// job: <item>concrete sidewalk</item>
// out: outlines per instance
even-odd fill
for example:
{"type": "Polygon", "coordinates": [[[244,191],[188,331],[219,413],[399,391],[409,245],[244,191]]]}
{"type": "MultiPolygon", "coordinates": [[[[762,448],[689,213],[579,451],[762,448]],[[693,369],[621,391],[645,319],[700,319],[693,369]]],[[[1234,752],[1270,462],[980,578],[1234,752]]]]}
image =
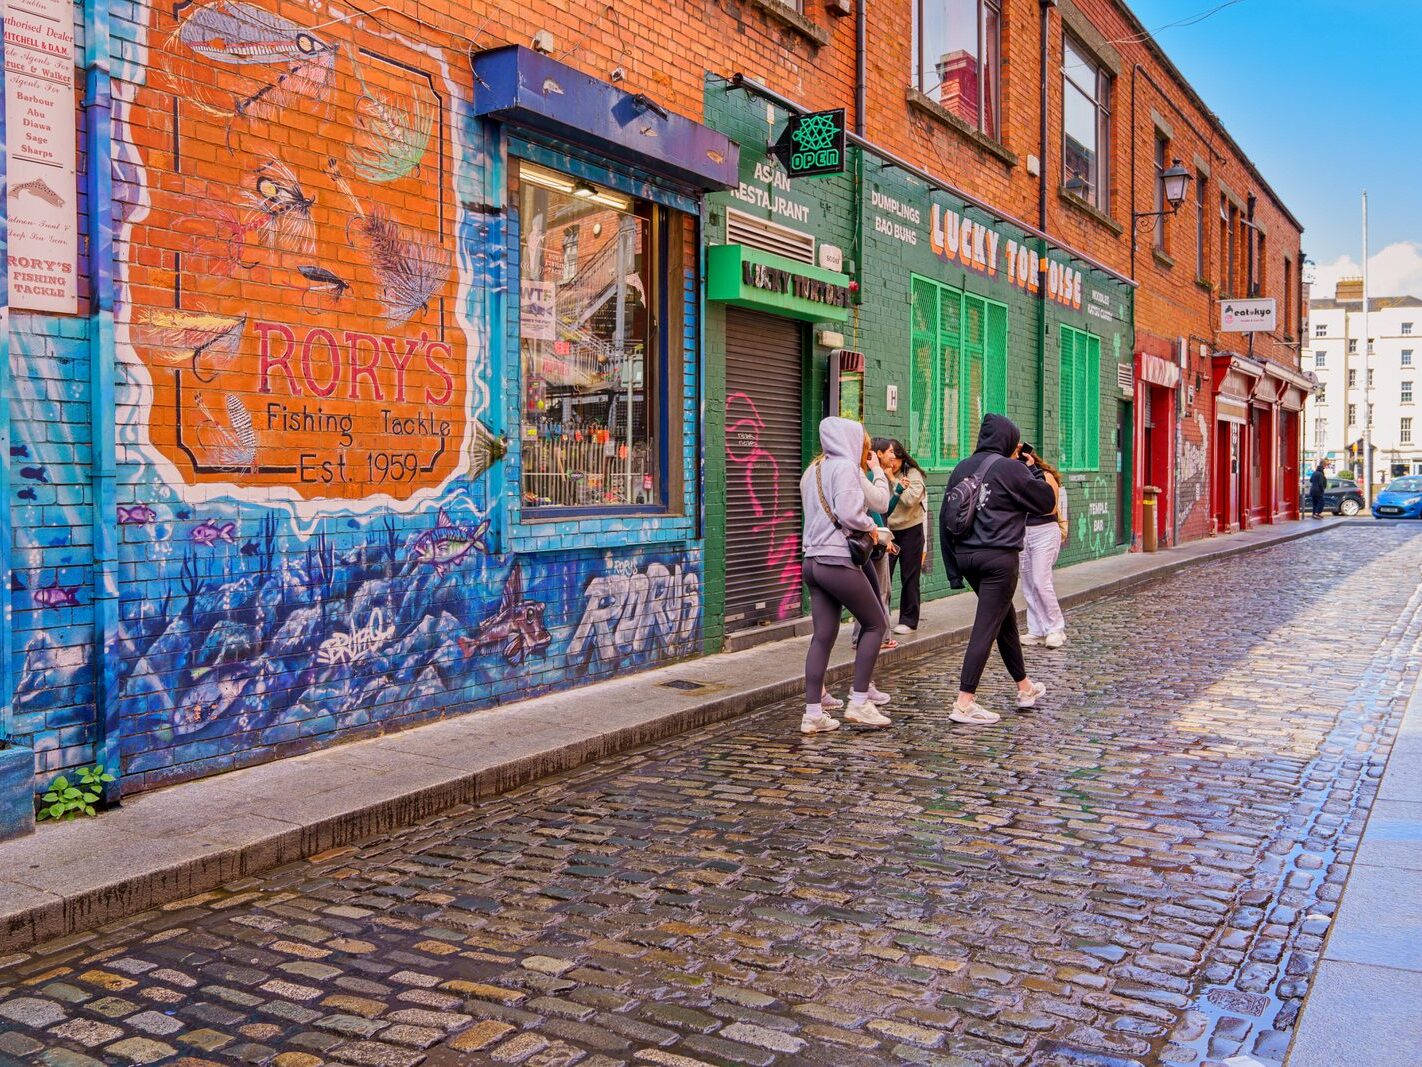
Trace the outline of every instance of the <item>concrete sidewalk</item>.
{"type": "MultiPolygon", "coordinates": [[[[807,638],[796,638],[725,655],[702,658],[589,686],[147,793],[96,819],[42,826],[36,835],[0,845],[0,951],[89,929],[156,906],[194,896],[268,868],[423,820],[441,811],[479,801],[539,778],[799,694],[807,638]]],[[[1345,524],[1348,520],[1303,520],[1192,544],[1150,555],[1120,555],[1058,571],[1057,590],[1067,609],[1162,579],[1195,564],[1265,547],[1345,524]]],[[[919,632],[883,660],[889,662],[945,648],[966,638],[976,600],[962,595],[929,603],[919,632]]],[[[830,670],[833,683],[847,680],[851,664],[846,629],[830,670]]]]}
{"type": "Polygon", "coordinates": [[[1415,1067],[1422,1059],[1422,683],[1419,679],[1393,745],[1298,1024],[1286,1067],[1415,1067]]]}

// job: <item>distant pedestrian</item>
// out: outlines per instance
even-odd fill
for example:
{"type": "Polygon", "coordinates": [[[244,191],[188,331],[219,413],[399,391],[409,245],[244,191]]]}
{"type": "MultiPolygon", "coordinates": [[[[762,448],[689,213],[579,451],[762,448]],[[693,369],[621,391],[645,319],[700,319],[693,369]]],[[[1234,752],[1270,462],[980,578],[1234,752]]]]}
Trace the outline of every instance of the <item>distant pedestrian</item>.
{"type": "Polygon", "coordinates": [[[1312,507],[1312,517],[1316,519],[1322,517],[1325,492],[1327,484],[1327,476],[1324,465],[1324,461],[1320,459],[1310,476],[1309,489],[1310,502],[1312,507]]]}
{"type": "MultiPolygon", "coordinates": [[[[880,531],[887,530],[885,515],[892,505],[892,497],[888,478],[880,463],[882,458],[876,443],[883,438],[873,438],[866,469],[864,490],[866,510],[880,531]]],[[[891,539],[888,544],[879,546],[863,568],[884,608],[886,617],[886,631],[880,648],[886,651],[897,647],[898,643],[888,632],[887,623],[890,599],[890,558],[897,550],[891,539]]],[[[861,635],[861,626],[856,622],[852,636],[852,646],[856,648],[861,635]]]]}
{"type": "Polygon", "coordinates": [[[887,518],[897,551],[889,560],[890,576],[897,569],[900,573],[899,620],[893,631],[901,635],[915,632],[919,625],[921,598],[920,584],[927,543],[926,485],[924,473],[899,440],[878,438],[874,443],[890,483],[891,495],[887,518]]]}
{"type": "Polygon", "coordinates": [[[964,659],[958,697],[948,717],[954,722],[982,725],[997,722],[1000,716],[979,706],[974,697],[994,641],[1012,678],[1017,684],[1017,707],[1023,710],[1034,707],[1047,690],[1027,676],[1013,605],[1028,515],[1049,515],[1056,506],[1056,495],[1029,454],[1024,463],[1017,462],[1021,441],[1017,427],[1005,416],[989,413],[982,420],[976,451],[953,470],[940,513],[940,541],[951,587],[961,590],[965,581],[979,597],[974,622],[964,659]]]}
{"type": "Polygon", "coordinates": [[[1029,515],[1026,519],[1026,531],[1021,562],[1022,587],[1027,604],[1027,633],[1022,638],[1022,644],[1060,648],[1066,643],[1065,620],[1054,587],[1053,569],[1069,534],[1067,493],[1062,483],[1061,472],[1027,443],[1021,449],[1023,457],[1031,456],[1056,495],[1056,509],[1049,515],[1029,515]]]}
{"type": "Polygon", "coordinates": [[[825,714],[821,700],[825,675],[843,611],[848,610],[862,626],[862,636],[856,651],[853,683],[845,720],[862,725],[887,726],[891,722],[870,699],[873,670],[889,620],[863,567],[877,538],[876,525],[865,508],[865,472],[869,467],[870,439],[858,422],[833,416],[820,422],[821,454],[804,473],[800,483],[803,511],[803,579],[810,594],[813,634],[806,660],[806,705],[800,731],[814,733],[838,729],[839,722],[825,714]]]}

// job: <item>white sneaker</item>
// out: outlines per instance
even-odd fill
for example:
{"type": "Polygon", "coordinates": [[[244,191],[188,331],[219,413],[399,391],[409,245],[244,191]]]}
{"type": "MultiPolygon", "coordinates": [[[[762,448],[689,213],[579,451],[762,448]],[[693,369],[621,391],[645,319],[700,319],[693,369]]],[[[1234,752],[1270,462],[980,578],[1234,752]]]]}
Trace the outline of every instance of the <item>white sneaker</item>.
{"type": "Polygon", "coordinates": [[[893,628],[893,632],[900,635],[909,634],[916,632],[915,628],[902,623],[900,623],[893,628]]]}
{"type": "Polygon", "coordinates": [[[1056,631],[1047,635],[1043,642],[1045,647],[1053,649],[1060,648],[1066,644],[1066,637],[1064,631],[1056,631]]]}
{"type": "Polygon", "coordinates": [[[800,729],[803,734],[812,734],[820,732],[830,732],[838,729],[840,724],[837,720],[821,713],[817,716],[802,715],[800,729]]]}
{"type": "Polygon", "coordinates": [[[1028,633],[1020,634],[1020,643],[1024,646],[1037,646],[1045,643],[1046,638],[1028,633]]]}
{"type": "Polygon", "coordinates": [[[851,701],[844,715],[846,721],[861,725],[879,727],[891,725],[891,719],[880,712],[874,704],[867,701],[858,703],[851,701]]]}
{"type": "Polygon", "coordinates": [[[982,707],[975,701],[965,707],[955,703],[949,714],[950,720],[957,723],[975,725],[989,725],[997,722],[1001,719],[999,715],[982,707]]]}
{"type": "Polygon", "coordinates": [[[1026,692],[1019,691],[1017,695],[1017,708],[1022,709],[1029,709],[1035,707],[1038,699],[1046,695],[1047,690],[1045,684],[1034,682],[1030,691],[1026,692]]]}
{"type": "Polygon", "coordinates": [[[828,711],[838,710],[844,707],[844,701],[840,700],[827,692],[821,695],[820,703],[822,708],[828,711]]]}
{"type": "Polygon", "coordinates": [[[885,705],[891,702],[891,695],[878,689],[871,684],[867,693],[868,701],[875,705],[885,705]]]}

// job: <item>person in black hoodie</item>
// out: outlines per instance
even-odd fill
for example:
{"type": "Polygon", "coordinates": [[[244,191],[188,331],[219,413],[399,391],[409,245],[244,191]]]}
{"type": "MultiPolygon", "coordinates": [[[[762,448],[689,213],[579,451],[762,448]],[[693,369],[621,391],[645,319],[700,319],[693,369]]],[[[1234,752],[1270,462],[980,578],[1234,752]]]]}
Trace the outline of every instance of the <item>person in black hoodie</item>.
{"type": "Polygon", "coordinates": [[[1032,708],[1045,693],[1045,687],[1027,677],[1013,603],[1019,575],[1019,559],[1028,515],[1049,515],[1056,506],[1056,495],[1029,453],[1019,462],[1021,439],[1016,425],[1003,415],[989,413],[983,417],[975,453],[955,467],[948,484],[950,490],[965,478],[980,471],[991,456],[1005,457],[1007,461],[994,461],[985,475],[972,529],[955,539],[947,528],[946,515],[940,510],[940,542],[950,583],[955,590],[969,585],[979,598],[969,644],[965,653],[958,697],[949,717],[952,721],[984,726],[1001,718],[977,704],[975,694],[994,641],[1018,689],[1017,705],[1020,710],[1032,708]]]}

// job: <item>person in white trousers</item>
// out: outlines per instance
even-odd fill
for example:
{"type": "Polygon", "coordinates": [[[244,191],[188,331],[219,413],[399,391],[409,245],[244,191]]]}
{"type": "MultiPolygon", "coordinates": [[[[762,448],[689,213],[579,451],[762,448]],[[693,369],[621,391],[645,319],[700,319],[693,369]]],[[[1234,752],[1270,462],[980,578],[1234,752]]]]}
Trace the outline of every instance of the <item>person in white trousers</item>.
{"type": "MultiPolygon", "coordinates": [[[[1053,569],[1069,534],[1067,498],[1060,471],[1038,454],[1033,453],[1038,466],[1042,468],[1045,480],[1053,487],[1057,497],[1057,507],[1051,515],[1028,517],[1021,562],[1022,586],[1027,605],[1028,632],[1021,638],[1024,645],[1043,645],[1050,648],[1060,648],[1066,643],[1065,620],[1054,589],[1053,569]]],[[[1024,452],[1031,447],[1024,445],[1024,452]]]]}

